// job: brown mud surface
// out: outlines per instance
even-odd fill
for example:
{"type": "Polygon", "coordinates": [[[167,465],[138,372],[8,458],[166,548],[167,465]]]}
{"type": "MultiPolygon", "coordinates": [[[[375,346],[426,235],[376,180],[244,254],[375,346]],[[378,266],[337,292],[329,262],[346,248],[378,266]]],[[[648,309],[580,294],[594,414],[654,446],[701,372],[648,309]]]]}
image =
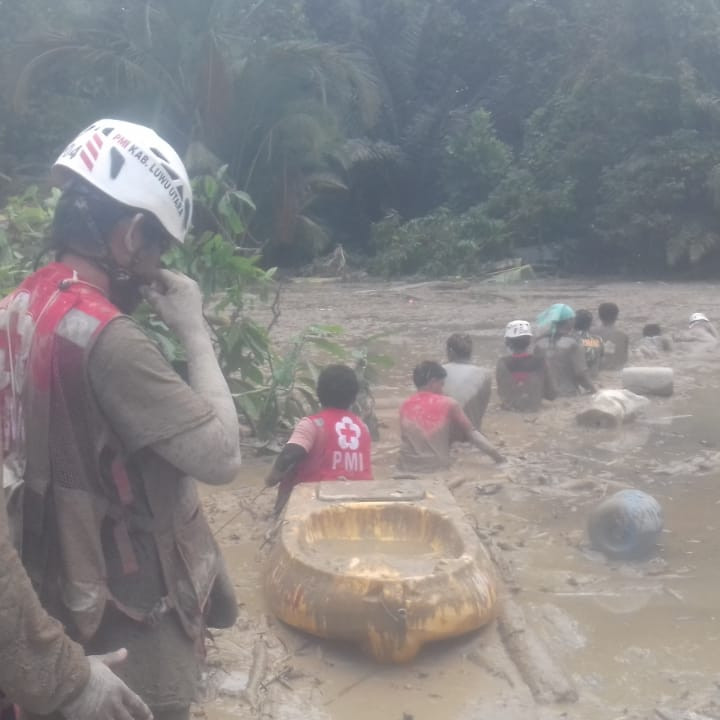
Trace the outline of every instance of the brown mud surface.
{"type": "MultiPolygon", "coordinates": [[[[281,624],[266,612],[261,585],[262,564],[267,554],[273,491],[261,491],[271,460],[246,453],[246,468],[234,486],[204,490],[205,505],[231,568],[241,606],[240,620],[232,630],[217,633],[210,650],[205,703],[193,712],[209,720],[260,718],[324,720],[511,720],[573,718],[588,720],[680,720],[720,718],[718,643],[720,637],[720,473],[720,359],[716,352],[675,352],[670,359],[676,374],[674,398],[654,400],[642,419],[615,431],[579,428],[574,417],[588,399],[559,400],[534,416],[500,411],[494,396],[482,429],[508,455],[509,463],[499,469],[473,448],[459,447],[448,478],[459,503],[482,534],[492,539],[513,574],[512,597],[578,691],[577,703],[538,704],[509,656],[495,625],[468,637],[428,647],[409,666],[379,666],[364,658],[357,650],[305,636],[281,624]],[[589,510],[604,497],[624,487],[636,487],[654,495],[664,507],[665,529],[657,556],[640,564],[613,562],[588,549],[585,531],[589,510]]],[[[375,346],[396,360],[375,392],[382,437],[373,449],[376,477],[391,477],[398,440],[396,414],[400,401],[412,392],[410,372],[419,359],[443,359],[445,338],[462,330],[473,335],[476,361],[492,368],[502,348],[502,328],[510,319],[532,319],[553,301],[593,309],[608,299],[621,305],[621,324],[636,341],[645,322],[659,322],[670,331],[683,331],[690,313],[698,310],[720,320],[720,294],[709,284],[534,282],[512,287],[472,283],[376,284],[304,279],[290,283],[283,294],[281,318],[273,332],[282,343],[310,323],[342,324],[349,347],[382,332],[375,346]]],[[[607,373],[599,379],[603,387],[619,387],[619,375],[607,373]]]]}

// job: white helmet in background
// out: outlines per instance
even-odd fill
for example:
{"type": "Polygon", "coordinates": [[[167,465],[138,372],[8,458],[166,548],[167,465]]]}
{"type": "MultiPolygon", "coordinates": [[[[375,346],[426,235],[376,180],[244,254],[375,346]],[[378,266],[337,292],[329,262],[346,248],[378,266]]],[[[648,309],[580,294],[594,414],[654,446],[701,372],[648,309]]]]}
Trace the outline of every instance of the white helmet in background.
{"type": "Polygon", "coordinates": [[[120,203],[152,214],[176,241],[183,243],[192,218],[192,190],[185,166],[173,148],[150,128],[122,120],[104,119],[94,123],[75,138],[62,153],[53,166],[53,177],[62,188],[75,174],[120,203]]]}
{"type": "Polygon", "coordinates": [[[532,332],[530,323],[522,320],[518,320],[512,321],[506,326],[504,337],[507,339],[522,337],[532,337],[532,332]]]}
{"type": "Polygon", "coordinates": [[[704,321],[709,323],[709,320],[705,314],[701,313],[693,313],[689,319],[689,324],[692,325],[698,322],[704,321]]]}

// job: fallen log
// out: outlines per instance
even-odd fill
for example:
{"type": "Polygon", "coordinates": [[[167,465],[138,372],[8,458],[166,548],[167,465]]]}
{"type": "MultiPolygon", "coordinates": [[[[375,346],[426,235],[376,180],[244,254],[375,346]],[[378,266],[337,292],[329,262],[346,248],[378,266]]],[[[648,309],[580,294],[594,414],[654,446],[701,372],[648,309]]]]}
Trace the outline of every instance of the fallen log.
{"type": "MultiPolygon", "coordinates": [[[[536,701],[544,704],[557,703],[572,703],[578,701],[578,693],[571,680],[549,652],[547,648],[527,622],[523,609],[510,595],[506,588],[502,588],[505,592],[499,605],[498,624],[500,635],[509,654],[536,701]]],[[[503,586],[517,586],[512,570],[499,549],[493,542],[488,542],[488,551],[497,569],[503,586]]]]}
{"type": "Polygon", "coordinates": [[[244,698],[253,710],[259,709],[259,692],[261,684],[265,677],[267,672],[268,662],[268,651],[267,646],[263,638],[258,638],[255,643],[253,650],[253,659],[248,678],[248,682],[243,694],[244,698]]]}

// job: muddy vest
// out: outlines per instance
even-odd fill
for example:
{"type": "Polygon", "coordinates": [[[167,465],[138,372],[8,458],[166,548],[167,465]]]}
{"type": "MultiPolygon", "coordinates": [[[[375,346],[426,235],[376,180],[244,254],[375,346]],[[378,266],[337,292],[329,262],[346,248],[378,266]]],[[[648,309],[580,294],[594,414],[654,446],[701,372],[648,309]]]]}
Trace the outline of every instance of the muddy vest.
{"type": "Polygon", "coordinates": [[[372,479],[371,454],[371,438],[365,423],[357,416],[347,410],[329,408],[309,418],[319,430],[316,442],[305,459],[299,464],[294,483],[343,479],[354,480],[372,479]]]}
{"type": "Polygon", "coordinates": [[[70,267],[55,262],[33,274],[0,303],[0,416],[6,473],[22,484],[21,512],[22,559],[41,599],[52,612],[74,625],[74,636],[85,642],[95,635],[108,603],[138,622],[153,622],[170,609],[176,610],[186,633],[200,644],[203,632],[203,612],[219,568],[218,550],[199,506],[193,480],[171,477],[144,484],[94,401],[87,374],[87,359],[102,329],[121,314],[98,289],[77,279],[70,267]],[[152,537],[163,577],[160,585],[167,589],[152,609],[136,607],[117,600],[110,590],[103,542],[113,542],[113,554],[121,558],[121,573],[128,576],[141,571],[144,558],[136,556],[128,532],[139,526],[152,537]],[[144,501],[150,514],[137,517],[134,490],[141,486],[144,501]]]}
{"type": "Polygon", "coordinates": [[[539,409],[541,405],[544,391],[545,379],[545,364],[541,358],[527,353],[520,353],[501,358],[498,362],[496,375],[498,391],[503,407],[513,410],[522,411],[531,411],[539,409]]]}

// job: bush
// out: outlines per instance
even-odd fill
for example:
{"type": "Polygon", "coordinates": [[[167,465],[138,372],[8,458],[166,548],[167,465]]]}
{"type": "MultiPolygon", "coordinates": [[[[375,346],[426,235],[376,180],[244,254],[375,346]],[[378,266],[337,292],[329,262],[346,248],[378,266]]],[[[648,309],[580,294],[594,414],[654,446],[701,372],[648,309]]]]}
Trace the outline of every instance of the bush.
{"type": "Polygon", "coordinates": [[[503,221],[490,219],[479,205],[462,214],[456,214],[447,209],[442,209],[431,215],[403,223],[396,214],[373,226],[372,244],[376,254],[370,264],[371,271],[387,276],[415,274],[421,274],[441,276],[446,275],[471,274],[477,271],[484,262],[506,256],[511,249],[503,221]]]}
{"type": "Polygon", "coordinates": [[[463,210],[483,202],[507,173],[512,163],[512,150],[496,137],[490,114],[482,109],[470,113],[466,127],[459,128],[448,137],[444,146],[443,171],[444,184],[449,196],[449,201],[452,207],[463,210]]]}

